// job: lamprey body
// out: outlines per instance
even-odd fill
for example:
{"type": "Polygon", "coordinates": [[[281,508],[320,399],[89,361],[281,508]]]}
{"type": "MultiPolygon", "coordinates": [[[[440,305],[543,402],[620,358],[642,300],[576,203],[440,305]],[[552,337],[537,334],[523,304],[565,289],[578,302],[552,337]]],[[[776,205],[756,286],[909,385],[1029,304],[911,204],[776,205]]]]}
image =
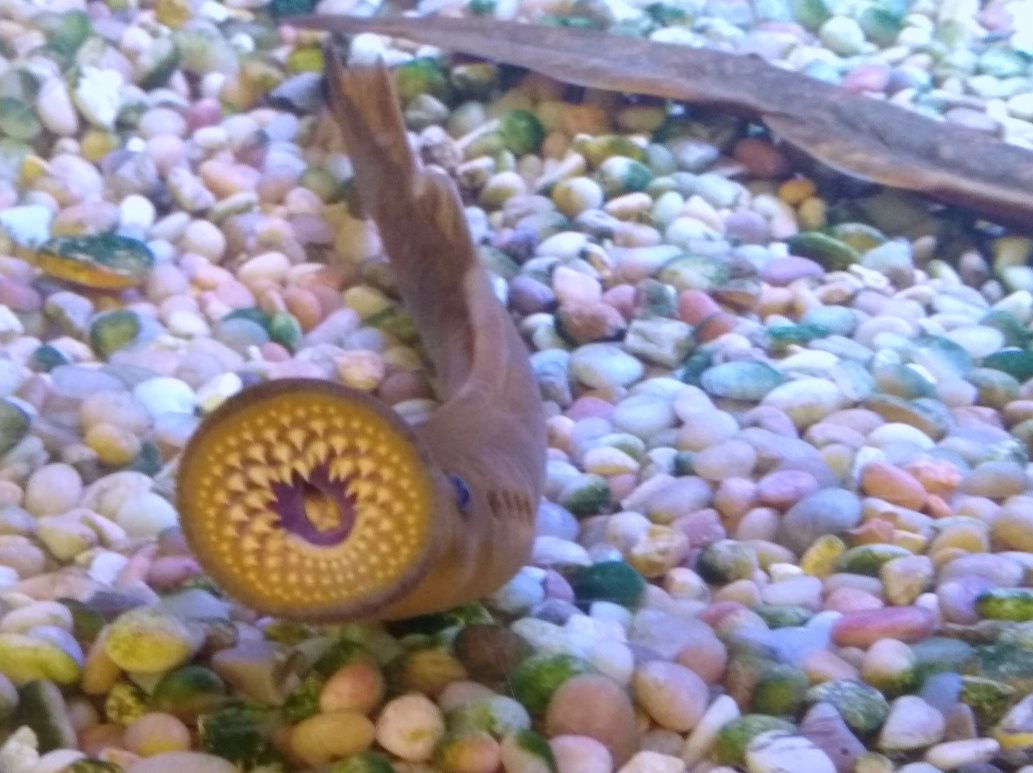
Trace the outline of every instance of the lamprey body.
{"type": "Polygon", "coordinates": [[[442,386],[443,402],[427,421],[411,428],[389,408],[365,394],[328,381],[300,378],[272,381],[244,390],[208,417],[188,444],[180,461],[177,496],[183,530],[201,565],[226,592],[260,613],[317,622],[402,618],[441,610],[482,597],[499,587],[527,561],[534,534],[535,514],[543,486],[546,438],[543,410],[525,346],[478,261],[457,194],[448,177],[418,167],[409,147],[391,77],[383,67],[349,69],[328,49],[330,106],[354,164],[355,185],[365,213],[378,225],[385,251],[395,269],[400,298],[419,330],[442,386]]]}

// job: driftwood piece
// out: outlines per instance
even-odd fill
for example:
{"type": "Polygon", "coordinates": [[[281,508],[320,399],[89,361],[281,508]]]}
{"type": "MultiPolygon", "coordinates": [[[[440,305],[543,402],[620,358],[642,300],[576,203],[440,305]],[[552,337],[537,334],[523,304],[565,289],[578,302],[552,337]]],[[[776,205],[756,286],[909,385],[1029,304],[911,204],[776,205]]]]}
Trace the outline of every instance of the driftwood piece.
{"type": "Polygon", "coordinates": [[[301,15],[287,19],[293,26],[347,34],[368,32],[388,35],[525,68],[576,85],[648,95],[711,106],[758,121],[791,146],[839,172],[887,186],[918,192],[946,204],[968,208],[989,220],[1026,229],[1033,229],[1033,151],[1010,145],[983,132],[925,117],[908,109],[844,91],[832,85],[769,64],[756,57],[689,48],[591,30],[470,18],[398,17],[367,19],[330,15],[301,15]]]}

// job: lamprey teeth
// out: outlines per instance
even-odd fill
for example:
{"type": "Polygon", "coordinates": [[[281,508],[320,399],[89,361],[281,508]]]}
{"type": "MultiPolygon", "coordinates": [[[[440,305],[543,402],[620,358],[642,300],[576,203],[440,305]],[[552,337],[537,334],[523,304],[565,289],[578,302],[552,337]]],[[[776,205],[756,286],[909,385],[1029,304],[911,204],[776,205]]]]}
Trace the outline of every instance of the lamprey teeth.
{"type": "Polygon", "coordinates": [[[402,593],[423,568],[433,501],[433,485],[425,455],[406,425],[388,409],[362,394],[327,382],[300,379],[266,383],[237,395],[209,417],[188,445],[180,464],[178,497],[184,533],[216,582],[242,602],[264,613],[308,619],[345,617],[402,593]]]}

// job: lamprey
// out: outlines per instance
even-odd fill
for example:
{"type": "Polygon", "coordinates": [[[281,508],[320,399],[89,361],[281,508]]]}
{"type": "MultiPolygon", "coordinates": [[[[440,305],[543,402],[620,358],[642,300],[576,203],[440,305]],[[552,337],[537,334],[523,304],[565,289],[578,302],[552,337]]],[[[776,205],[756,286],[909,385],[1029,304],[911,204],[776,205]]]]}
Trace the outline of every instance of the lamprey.
{"type": "Polygon", "coordinates": [[[257,384],[227,401],[204,421],[182,454],[176,492],[183,530],[201,565],[227,593],[260,613],[313,621],[395,619],[438,611],[487,595],[508,580],[529,557],[537,507],[543,486],[546,439],[543,410],[525,346],[478,261],[457,194],[447,176],[419,168],[409,148],[392,80],[384,68],[347,69],[328,49],[330,110],[340,128],[354,166],[354,183],[364,211],[378,226],[405,308],[417,326],[442,386],[443,402],[427,421],[410,428],[391,408],[358,391],[317,379],[286,379],[257,384]]]}

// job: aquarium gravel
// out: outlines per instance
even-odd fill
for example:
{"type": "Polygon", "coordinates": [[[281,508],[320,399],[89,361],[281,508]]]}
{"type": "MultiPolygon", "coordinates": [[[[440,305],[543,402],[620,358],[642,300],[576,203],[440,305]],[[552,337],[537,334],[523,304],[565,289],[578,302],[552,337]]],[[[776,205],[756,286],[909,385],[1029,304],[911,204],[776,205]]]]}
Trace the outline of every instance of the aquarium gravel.
{"type": "MultiPolygon", "coordinates": [[[[427,773],[910,773],[1033,772],[1033,240],[907,194],[800,167],[761,129],[717,112],[591,90],[367,33],[350,41],[353,58],[390,64],[419,156],[454,177],[484,263],[526,340],[548,417],[547,482],[531,562],[484,602],[393,624],[312,625],[263,617],[226,597],[206,575],[179,532],[174,493],[177,457],[203,418],[250,384],[299,376],[332,380],[375,396],[415,423],[434,411],[436,390],[413,325],[397,301],[375,229],[356,214],[349,161],[322,110],[323,36],[292,29],[283,17],[314,9],[308,0],[2,0],[0,25],[0,773],[427,773]]],[[[475,0],[422,2],[416,12],[541,21],[756,55],[848,89],[1033,148],[1033,12],[1027,0],[475,0]]],[[[360,0],[322,0],[316,11],[370,15],[375,9],[360,0]]]]}

